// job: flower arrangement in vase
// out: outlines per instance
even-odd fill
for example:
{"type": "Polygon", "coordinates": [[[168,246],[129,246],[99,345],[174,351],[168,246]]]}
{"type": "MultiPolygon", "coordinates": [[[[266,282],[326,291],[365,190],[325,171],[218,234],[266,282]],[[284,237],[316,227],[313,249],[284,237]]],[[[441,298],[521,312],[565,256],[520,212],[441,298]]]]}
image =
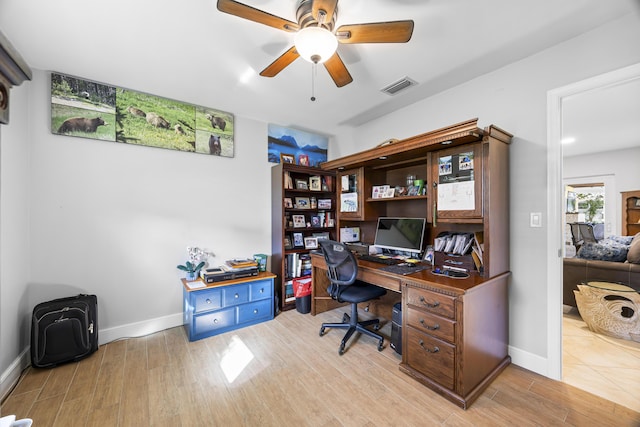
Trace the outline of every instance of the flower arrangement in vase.
{"type": "Polygon", "coordinates": [[[211,252],[207,252],[197,247],[186,247],[189,255],[189,260],[183,265],[178,265],[177,267],[178,269],[186,272],[185,279],[188,281],[193,281],[197,279],[199,275],[200,270],[205,266],[206,262],[205,260],[209,257],[213,257],[215,255],[211,252]]]}

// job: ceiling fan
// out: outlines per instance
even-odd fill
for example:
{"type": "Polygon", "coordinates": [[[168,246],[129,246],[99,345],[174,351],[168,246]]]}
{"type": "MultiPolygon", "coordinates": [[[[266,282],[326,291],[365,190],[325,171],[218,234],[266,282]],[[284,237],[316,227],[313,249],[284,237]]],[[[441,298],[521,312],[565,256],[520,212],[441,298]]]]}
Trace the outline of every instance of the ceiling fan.
{"type": "Polygon", "coordinates": [[[341,87],[351,83],[353,79],[336,50],[339,43],[347,44],[364,43],[401,43],[408,42],[412,35],[414,23],[412,20],[343,25],[334,30],[335,23],[338,15],[337,0],[298,0],[296,13],[297,23],[232,0],[218,0],[217,7],[220,11],[288,32],[296,33],[294,45],[263,70],[259,75],[267,77],[275,76],[300,56],[313,64],[322,63],[337,86],[341,87]]]}

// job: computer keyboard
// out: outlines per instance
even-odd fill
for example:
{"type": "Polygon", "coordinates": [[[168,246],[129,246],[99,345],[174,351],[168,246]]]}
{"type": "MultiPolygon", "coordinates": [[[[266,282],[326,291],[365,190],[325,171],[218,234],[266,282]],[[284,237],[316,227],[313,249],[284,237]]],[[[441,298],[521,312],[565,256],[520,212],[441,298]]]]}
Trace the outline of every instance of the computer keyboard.
{"type": "Polygon", "coordinates": [[[375,262],[388,265],[393,265],[398,264],[404,262],[403,260],[392,258],[382,258],[378,256],[372,255],[362,255],[358,258],[362,260],[375,262]]]}

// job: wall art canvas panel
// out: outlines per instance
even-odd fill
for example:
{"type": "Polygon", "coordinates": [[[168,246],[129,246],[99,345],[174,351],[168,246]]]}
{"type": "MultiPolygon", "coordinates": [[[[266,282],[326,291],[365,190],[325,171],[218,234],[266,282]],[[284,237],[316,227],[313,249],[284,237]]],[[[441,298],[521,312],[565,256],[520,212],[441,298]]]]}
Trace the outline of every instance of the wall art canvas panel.
{"type": "Polygon", "coordinates": [[[124,143],[228,157],[234,157],[234,118],[232,114],[140,92],[101,84],[52,72],[52,114],[51,119],[52,133],[115,141],[124,143]]]}
{"type": "Polygon", "coordinates": [[[234,157],[234,142],[233,138],[234,132],[234,120],[233,115],[217,110],[200,107],[196,107],[195,123],[196,129],[196,152],[229,157],[234,157]]]}
{"type": "Polygon", "coordinates": [[[281,158],[281,154],[287,154],[294,157],[297,164],[299,159],[305,159],[309,166],[318,167],[320,163],[327,161],[328,143],[328,137],[272,124],[268,124],[268,161],[274,163],[279,163],[281,158]]]}
{"type": "Polygon", "coordinates": [[[117,91],[116,102],[119,119],[116,131],[116,140],[119,142],[185,151],[195,151],[195,107],[184,103],[130,90],[119,88],[117,91]]]}
{"type": "Polygon", "coordinates": [[[115,141],[116,107],[116,87],[110,86],[59,74],[51,73],[51,125],[52,133],[111,141],[115,141]]]}

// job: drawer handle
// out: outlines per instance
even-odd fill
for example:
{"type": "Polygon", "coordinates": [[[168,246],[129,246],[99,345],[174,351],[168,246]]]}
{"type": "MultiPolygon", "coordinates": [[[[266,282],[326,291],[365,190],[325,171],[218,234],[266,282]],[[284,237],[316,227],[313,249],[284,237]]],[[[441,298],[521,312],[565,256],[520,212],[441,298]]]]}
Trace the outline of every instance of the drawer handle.
{"type": "Polygon", "coordinates": [[[420,339],[419,344],[426,352],[431,353],[435,353],[439,352],[439,347],[435,346],[434,346],[433,350],[429,349],[424,346],[424,341],[420,339]]]}
{"type": "Polygon", "coordinates": [[[253,313],[256,314],[258,314],[258,310],[256,309],[254,309],[253,313]]]}
{"type": "Polygon", "coordinates": [[[239,298],[239,294],[236,293],[234,296],[235,299],[238,299],[239,298]]]}
{"type": "Polygon", "coordinates": [[[211,304],[211,300],[207,298],[206,301],[207,304],[211,304]]]}
{"type": "Polygon", "coordinates": [[[424,319],[420,319],[420,324],[421,322],[422,326],[429,330],[438,330],[440,327],[440,325],[438,324],[433,325],[435,326],[430,326],[426,324],[425,323],[424,319]]]}
{"type": "Polygon", "coordinates": [[[213,323],[216,324],[218,323],[218,319],[217,318],[213,320],[213,323]]]}
{"type": "Polygon", "coordinates": [[[432,304],[425,301],[425,298],[422,296],[420,296],[419,301],[428,307],[433,308],[437,308],[440,304],[439,300],[432,304]]]}
{"type": "Polygon", "coordinates": [[[259,292],[262,293],[264,293],[264,288],[261,288],[259,292]]]}

